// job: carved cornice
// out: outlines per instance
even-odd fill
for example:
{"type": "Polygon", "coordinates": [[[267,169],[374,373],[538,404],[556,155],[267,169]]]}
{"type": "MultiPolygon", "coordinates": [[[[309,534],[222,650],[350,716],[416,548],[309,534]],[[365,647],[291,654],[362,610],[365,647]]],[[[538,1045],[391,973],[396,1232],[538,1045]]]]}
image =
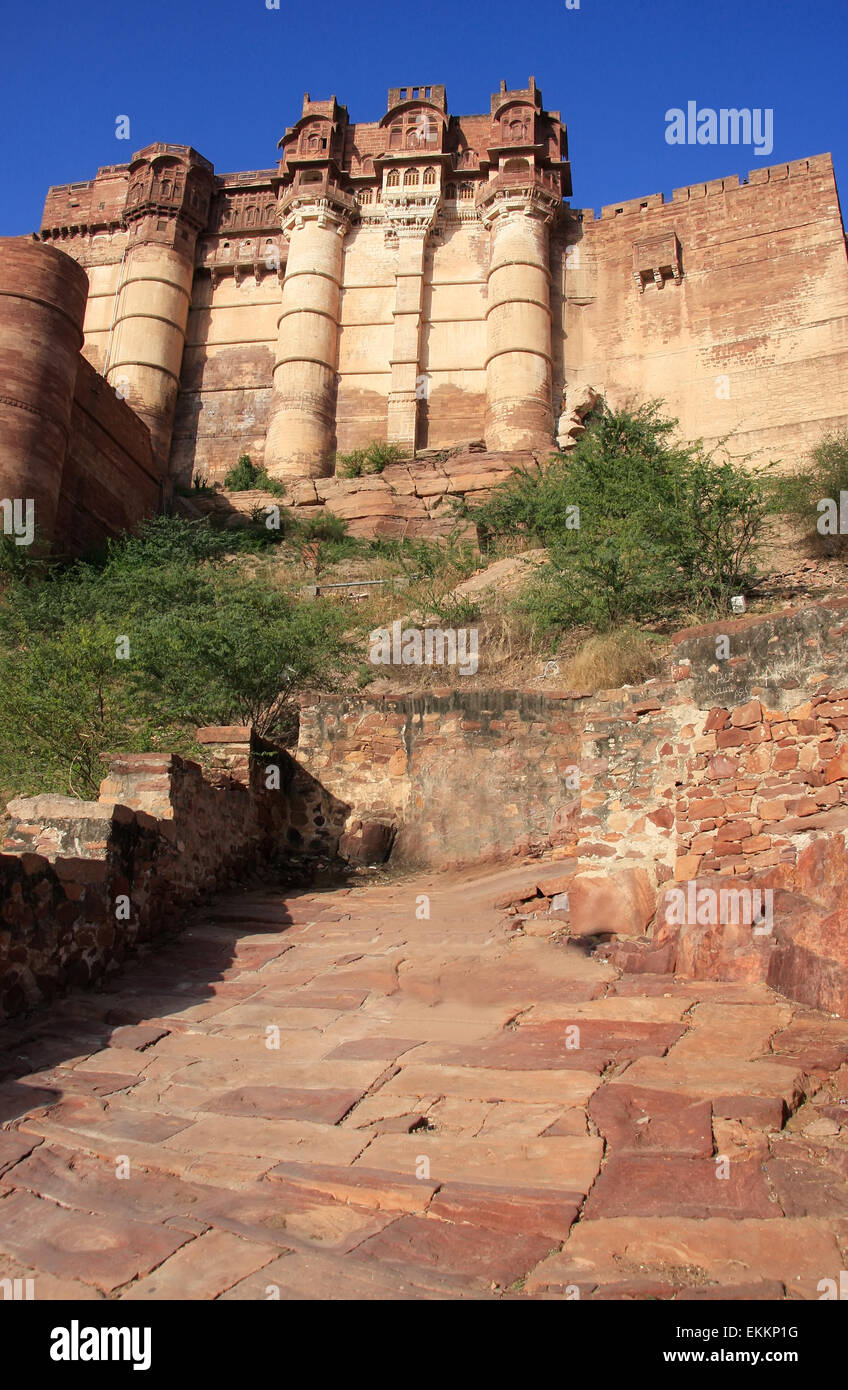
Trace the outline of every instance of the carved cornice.
{"type": "Polygon", "coordinates": [[[343,238],[359,215],[357,198],[332,185],[317,196],[302,189],[289,191],[280,201],[281,228],[285,237],[289,238],[293,231],[303,226],[306,222],[315,221],[320,225],[336,231],[343,238]]]}
{"type": "Polygon", "coordinates": [[[394,194],[383,202],[384,223],[387,237],[426,237],[433,228],[438,216],[440,204],[440,195],[437,190],[428,195],[422,195],[420,191],[394,194]]]}
{"type": "Polygon", "coordinates": [[[507,182],[497,178],[480,186],[476,198],[476,207],[485,226],[489,229],[497,219],[510,216],[521,217],[538,217],[549,223],[561,214],[563,206],[561,197],[558,191],[531,178],[507,182]]]}

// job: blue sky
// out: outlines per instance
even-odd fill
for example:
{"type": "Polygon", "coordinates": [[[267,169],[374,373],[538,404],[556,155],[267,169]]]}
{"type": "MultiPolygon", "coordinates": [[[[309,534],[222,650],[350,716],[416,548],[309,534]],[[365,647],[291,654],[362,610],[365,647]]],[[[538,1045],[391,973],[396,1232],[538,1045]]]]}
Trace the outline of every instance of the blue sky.
{"type": "Polygon", "coordinates": [[[6,54],[0,100],[3,130],[0,235],[37,230],[47,186],[93,177],[99,165],[127,162],[132,152],[156,140],[194,145],[221,173],[274,165],[278,138],[299,116],[304,91],[316,98],[335,94],[354,120],[374,120],[383,113],[388,86],[440,82],[446,85],[453,112],[486,112],[502,77],[517,88],[533,73],[549,109],[559,109],[568,126],[576,207],[594,207],[766,165],[831,150],[843,190],[848,188],[844,69],[848,35],[847,0],[819,0],[815,5],[769,0],[581,0],[578,9],[567,9],[566,0],[400,3],[280,3],[277,11],[261,0],[135,0],[84,0],[74,5],[42,0],[8,9],[3,23],[6,54]],[[743,147],[667,145],[664,112],[692,100],[702,107],[772,108],[775,149],[765,158],[743,147]],[[119,115],[130,116],[131,140],[116,140],[115,123],[119,115]]]}

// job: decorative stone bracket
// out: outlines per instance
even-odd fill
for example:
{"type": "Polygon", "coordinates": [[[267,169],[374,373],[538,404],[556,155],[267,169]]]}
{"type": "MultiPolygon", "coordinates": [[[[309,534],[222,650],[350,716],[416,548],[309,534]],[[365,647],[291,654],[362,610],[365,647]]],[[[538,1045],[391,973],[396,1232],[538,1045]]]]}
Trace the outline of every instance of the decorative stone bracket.
{"type": "Polygon", "coordinates": [[[666,280],[672,279],[679,284],[682,277],[680,253],[680,244],[675,233],[672,231],[660,236],[635,242],[633,246],[633,277],[639,292],[643,293],[647,284],[652,281],[661,290],[666,280]]]}

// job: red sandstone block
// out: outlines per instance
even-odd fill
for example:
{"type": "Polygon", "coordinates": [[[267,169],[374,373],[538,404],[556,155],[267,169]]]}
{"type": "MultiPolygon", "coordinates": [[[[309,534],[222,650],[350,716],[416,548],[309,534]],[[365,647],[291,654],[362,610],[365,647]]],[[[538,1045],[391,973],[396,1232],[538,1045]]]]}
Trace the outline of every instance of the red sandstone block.
{"type": "Polygon", "coordinates": [[[771,838],[767,835],[754,835],[743,843],[742,848],[743,855],[748,855],[755,854],[767,851],[771,848],[771,838]]]}
{"type": "Polygon", "coordinates": [[[722,749],[732,747],[740,747],[747,742],[747,735],[746,731],[740,728],[733,727],[721,730],[716,733],[716,744],[718,749],[722,749]]]}
{"type": "Polygon", "coordinates": [[[763,716],[762,705],[758,699],[754,699],[732,711],[730,722],[733,727],[747,729],[761,722],[763,716]]]}
{"type": "Polygon", "coordinates": [[[817,718],[825,718],[844,717],[848,716],[848,701],[840,701],[828,700],[816,705],[815,710],[815,714],[817,718]]]}
{"type": "Polygon", "coordinates": [[[697,754],[705,754],[715,751],[716,747],[716,736],[713,732],[693,739],[692,745],[693,751],[697,754]]]}
{"type": "Polygon", "coordinates": [[[692,853],[697,854],[707,853],[713,850],[715,846],[715,836],[705,833],[701,833],[693,837],[690,848],[692,853]]]}
{"type": "Polygon", "coordinates": [[[824,771],[825,784],[830,784],[838,780],[848,778],[848,745],[845,745],[837,756],[831,759],[827,764],[824,771]]]}
{"type": "Polygon", "coordinates": [[[725,804],[722,799],[715,797],[694,800],[689,803],[688,812],[688,818],[700,821],[706,817],[721,816],[725,811],[725,804]]]}
{"type": "Polygon", "coordinates": [[[675,879],[678,881],[686,881],[696,877],[702,860],[702,854],[691,853],[690,854],[678,857],[675,862],[675,879]]]}
{"type": "Polygon", "coordinates": [[[714,707],[710,712],[704,724],[704,734],[722,729],[730,722],[730,714],[728,710],[720,707],[714,707]]]}
{"type": "Polygon", "coordinates": [[[835,805],[839,802],[841,793],[839,786],[832,784],[828,786],[816,788],[813,793],[813,797],[818,807],[835,805]]]}
{"type": "Polygon", "coordinates": [[[55,874],[60,880],[78,883],[91,883],[104,882],[107,875],[107,867],[105,861],[100,859],[92,859],[65,857],[55,859],[53,866],[55,874]]]}
{"type": "Polygon", "coordinates": [[[740,841],[751,836],[751,829],[746,821],[736,820],[725,823],[716,833],[716,840],[720,845],[728,841],[740,841]]]}
{"type": "Polygon", "coordinates": [[[780,861],[780,853],[778,848],[774,847],[769,850],[752,855],[749,861],[750,865],[757,868],[776,866],[780,861]]]}
{"type": "Polygon", "coordinates": [[[773,761],[773,766],[775,771],[786,771],[795,768],[798,762],[798,750],[790,747],[776,749],[773,761]]]}

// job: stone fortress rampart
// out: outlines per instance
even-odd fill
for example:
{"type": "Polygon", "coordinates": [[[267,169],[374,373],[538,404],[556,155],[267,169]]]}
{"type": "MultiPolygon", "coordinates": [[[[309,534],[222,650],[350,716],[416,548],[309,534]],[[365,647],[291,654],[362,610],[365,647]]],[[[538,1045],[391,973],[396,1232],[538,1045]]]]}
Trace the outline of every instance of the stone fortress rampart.
{"type": "Polygon", "coordinates": [[[334,475],[336,455],[384,439],[413,455],[483,443],[489,453],[545,453],[567,438],[574,407],[591,387],[616,404],[661,397],[688,438],[724,439],[755,467],[777,457],[790,470],[825,430],[848,425],[848,260],[831,158],[825,154],[706,183],[607,206],[599,215],[572,207],[566,128],[530,78],[527,88],[494,92],[488,113],[455,117],[441,85],[392,88],[381,120],[355,124],[335,98],[304,101],[301,117],[280,139],[281,160],[275,168],[221,175],[191,146],[155,143],[84,182],[49,189],[38,236],[0,240],[0,408],[5,429],[0,475],[4,496],[35,498],[41,533],[76,551],[130,524],[196,477],[220,482],[242,452],[292,486],[334,475]]]}

